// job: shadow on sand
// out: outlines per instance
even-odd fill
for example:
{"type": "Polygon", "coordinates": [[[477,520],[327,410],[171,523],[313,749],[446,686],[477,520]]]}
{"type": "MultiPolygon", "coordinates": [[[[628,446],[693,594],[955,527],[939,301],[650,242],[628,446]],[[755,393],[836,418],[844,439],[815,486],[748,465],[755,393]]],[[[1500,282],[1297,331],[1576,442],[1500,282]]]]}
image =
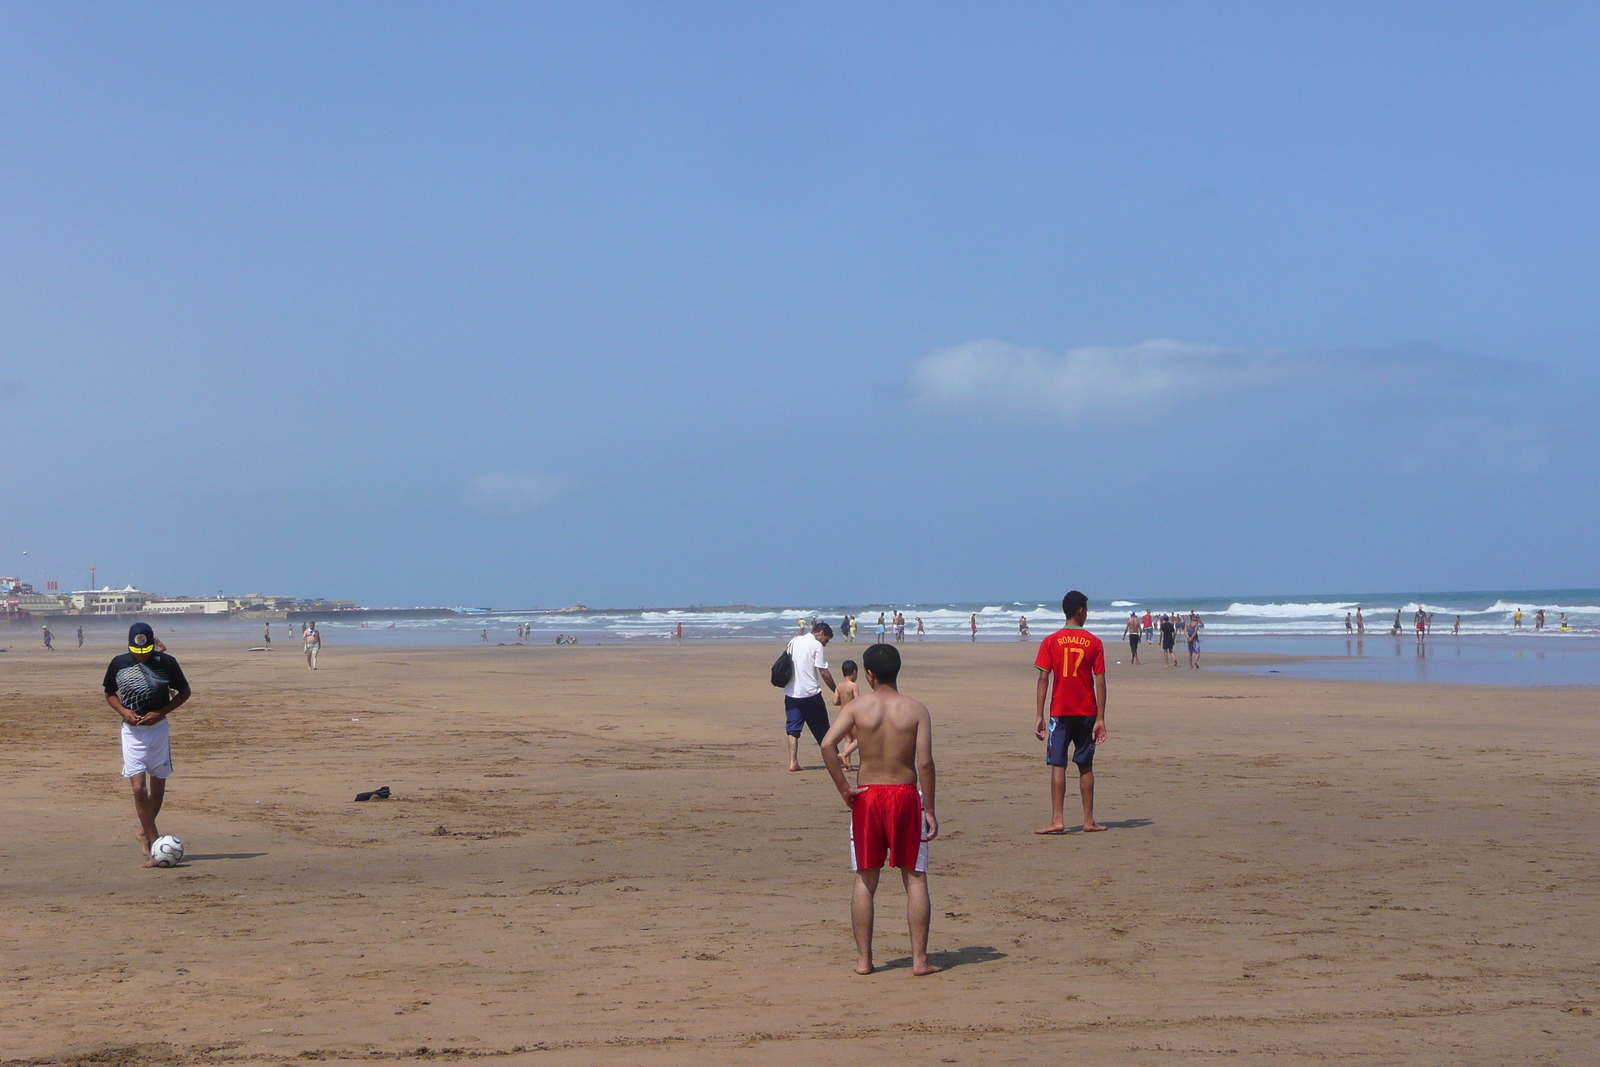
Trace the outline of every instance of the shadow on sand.
{"type": "Polygon", "coordinates": [[[239,853],[207,854],[193,854],[185,855],[184,862],[198,862],[220,860],[242,860],[256,858],[268,854],[263,852],[241,852],[239,853]]]}
{"type": "MultiPolygon", "coordinates": [[[[1105,820],[1100,823],[1110,829],[1133,829],[1146,827],[1153,824],[1152,820],[1144,818],[1131,818],[1122,820],[1105,820]]],[[[1061,836],[1068,836],[1083,833],[1082,826],[1069,826],[1061,836]]]]}
{"type": "MultiPolygon", "coordinates": [[[[965,965],[998,961],[1007,957],[1006,953],[999,951],[992,946],[969,946],[953,951],[929,952],[929,962],[943,968],[947,971],[965,965]]],[[[884,962],[878,965],[877,970],[881,971],[891,969],[910,969],[912,961],[910,956],[906,956],[884,962]]]]}

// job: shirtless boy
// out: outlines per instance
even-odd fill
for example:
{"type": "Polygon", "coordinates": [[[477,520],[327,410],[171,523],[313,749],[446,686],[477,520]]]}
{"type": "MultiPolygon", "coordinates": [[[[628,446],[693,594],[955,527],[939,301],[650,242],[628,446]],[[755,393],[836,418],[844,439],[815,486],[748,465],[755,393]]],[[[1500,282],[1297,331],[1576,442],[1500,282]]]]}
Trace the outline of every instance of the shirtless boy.
{"type": "Polygon", "coordinates": [[[155,823],[163,803],[166,780],[173,772],[167,716],[187,701],[191,689],[177,661],[167,654],[147,623],[136,623],[129,629],[128,652],[112,659],[103,679],[106,703],[122,718],[123,777],[130,779],[140,830],[135,836],[140,843],[147,861],[145,867],[156,866],[149,849],[160,834],[155,823]]]}
{"type": "MultiPolygon", "coordinates": [[[[857,683],[858,665],[852,660],[845,660],[841,665],[842,680],[836,688],[833,702],[836,707],[843,707],[855,699],[859,692],[857,683]]],[[[845,771],[851,771],[849,756],[858,749],[858,743],[853,734],[839,747],[839,755],[845,771]]]]}
{"type": "Polygon", "coordinates": [[[893,645],[879,643],[866,650],[862,663],[871,692],[846,704],[821,744],[823,760],[851,814],[851,857],[856,877],[851,904],[852,925],[858,952],[855,973],[866,976],[874,972],[872,949],[875,895],[883,863],[900,869],[907,896],[907,912],[912,951],[912,974],[922,977],[943,970],[927,961],[931,905],[926,877],[929,842],[938,836],[938,823],[935,814],[935,778],[929,710],[923,703],[900,694],[897,685],[901,657],[893,645]],[[857,785],[850,785],[835,748],[852,730],[858,742],[861,761],[857,785]]]}
{"type": "Polygon", "coordinates": [[[1106,831],[1107,827],[1093,820],[1094,781],[1093,762],[1096,746],[1107,741],[1106,717],[1107,697],[1104,648],[1101,640],[1084,628],[1087,615],[1087,597],[1075,589],[1062,599],[1067,626],[1042,640],[1035,664],[1039,671],[1036,689],[1036,738],[1047,742],[1046,759],[1051,769],[1052,823],[1034,832],[1046,836],[1066,833],[1064,813],[1066,770],[1069,763],[1077,767],[1083,814],[1082,830],[1086,832],[1106,831]],[[1046,720],[1047,700],[1049,708],[1048,728],[1046,720]]]}

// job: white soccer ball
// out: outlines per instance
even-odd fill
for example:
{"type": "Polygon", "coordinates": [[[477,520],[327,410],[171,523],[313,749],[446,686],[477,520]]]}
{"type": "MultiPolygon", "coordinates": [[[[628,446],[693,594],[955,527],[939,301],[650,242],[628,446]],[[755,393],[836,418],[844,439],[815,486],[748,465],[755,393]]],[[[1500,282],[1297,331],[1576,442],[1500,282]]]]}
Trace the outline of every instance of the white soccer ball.
{"type": "Polygon", "coordinates": [[[157,867],[173,867],[182,861],[184,854],[184,847],[182,842],[176,837],[168,835],[157,839],[151,847],[151,856],[157,867]]]}

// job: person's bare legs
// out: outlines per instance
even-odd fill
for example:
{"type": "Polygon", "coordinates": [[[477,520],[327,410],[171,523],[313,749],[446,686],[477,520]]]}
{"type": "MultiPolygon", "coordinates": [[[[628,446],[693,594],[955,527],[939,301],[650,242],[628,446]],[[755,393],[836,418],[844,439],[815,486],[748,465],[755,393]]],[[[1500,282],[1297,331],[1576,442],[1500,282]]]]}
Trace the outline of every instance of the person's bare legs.
{"type": "Polygon", "coordinates": [[[798,755],[799,735],[788,735],[789,759],[788,771],[794,772],[802,770],[798,760],[798,755]]]}
{"type": "Polygon", "coordinates": [[[1064,805],[1066,774],[1066,767],[1051,766],[1051,785],[1052,821],[1047,827],[1036,830],[1037,835],[1064,834],[1066,829],[1064,819],[1064,805]]]}
{"type": "Polygon", "coordinates": [[[134,835],[139,842],[147,860],[146,867],[154,866],[154,861],[151,857],[151,845],[160,835],[155,821],[164,799],[165,780],[146,773],[141,773],[130,778],[136,811],[140,824],[140,831],[134,835]]]}
{"type": "MultiPolygon", "coordinates": [[[[854,971],[861,976],[873,974],[872,944],[874,921],[874,898],[881,872],[877,869],[858,871],[852,895],[851,906],[852,926],[858,952],[858,960],[854,971]]],[[[924,930],[924,946],[926,939],[926,924],[924,930]]]]}
{"type": "MultiPolygon", "coordinates": [[[[925,873],[903,868],[901,872],[907,896],[907,913],[913,960],[912,973],[916,976],[924,976],[939,972],[944,968],[928,963],[927,953],[931,916],[931,901],[925,873]]],[[[869,916],[869,944],[870,940],[870,920],[869,916]]]]}
{"type": "Polygon", "coordinates": [[[845,770],[850,771],[856,769],[851,766],[849,756],[858,749],[859,745],[856,739],[852,737],[846,740],[846,742],[837,749],[838,753],[845,770]]]}
{"type": "Polygon", "coordinates": [[[1093,815],[1094,776],[1092,770],[1084,770],[1080,768],[1079,777],[1080,795],[1082,802],[1084,819],[1082,828],[1085,833],[1105,831],[1107,827],[1095,821],[1093,815]]]}

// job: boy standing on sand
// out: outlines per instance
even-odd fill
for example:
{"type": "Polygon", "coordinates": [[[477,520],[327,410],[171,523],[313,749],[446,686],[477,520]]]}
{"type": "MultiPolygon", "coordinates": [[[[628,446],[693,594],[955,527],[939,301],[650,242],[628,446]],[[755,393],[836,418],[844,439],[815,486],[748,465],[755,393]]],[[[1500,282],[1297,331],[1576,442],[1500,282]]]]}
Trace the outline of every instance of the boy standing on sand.
{"type": "Polygon", "coordinates": [[[136,623],[130,628],[127,653],[115,657],[108,666],[103,682],[106,702],[122,719],[123,776],[131,781],[140,831],[136,834],[147,860],[145,867],[156,866],[150,855],[151,844],[160,836],[155,823],[164,799],[165,781],[172,773],[168,716],[190,697],[190,687],[176,660],[167,655],[147,623],[136,623]]]}
{"type": "Polygon", "coordinates": [[[935,810],[935,768],[932,754],[931,719],[926,705],[900,694],[896,686],[901,660],[896,648],[881,642],[864,651],[863,662],[871,692],[846,705],[822,742],[822,758],[851,814],[851,857],[856,877],[851,904],[852,925],[858,952],[856,974],[873,974],[872,944],[875,894],[884,861],[900,869],[907,894],[907,915],[912,948],[912,973],[920,977],[943,970],[927,961],[931,906],[926,879],[928,843],[939,834],[935,810]],[[849,783],[834,747],[851,731],[858,740],[861,762],[857,786],[849,783]]]}
{"type": "MultiPolygon", "coordinates": [[[[857,677],[858,667],[855,661],[846,659],[841,665],[842,679],[836,688],[833,702],[836,707],[842,708],[852,702],[858,695],[857,677]]],[[[858,743],[852,734],[839,749],[839,754],[843,768],[847,771],[853,770],[848,757],[858,748],[858,743]]]]}
{"type": "Polygon", "coordinates": [[[1046,760],[1051,769],[1052,822],[1034,833],[1042,835],[1065,834],[1064,806],[1066,771],[1069,762],[1077,766],[1083,814],[1082,830],[1087,833],[1107,830],[1093,818],[1093,762],[1096,746],[1107,741],[1106,716],[1107,696],[1103,642],[1086,629],[1087,597],[1074,589],[1062,599],[1067,626],[1042,640],[1035,664],[1039,671],[1036,689],[1036,738],[1047,741],[1046,760]],[[1049,697],[1049,720],[1046,726],[1046,699],[1049,697]]]}

